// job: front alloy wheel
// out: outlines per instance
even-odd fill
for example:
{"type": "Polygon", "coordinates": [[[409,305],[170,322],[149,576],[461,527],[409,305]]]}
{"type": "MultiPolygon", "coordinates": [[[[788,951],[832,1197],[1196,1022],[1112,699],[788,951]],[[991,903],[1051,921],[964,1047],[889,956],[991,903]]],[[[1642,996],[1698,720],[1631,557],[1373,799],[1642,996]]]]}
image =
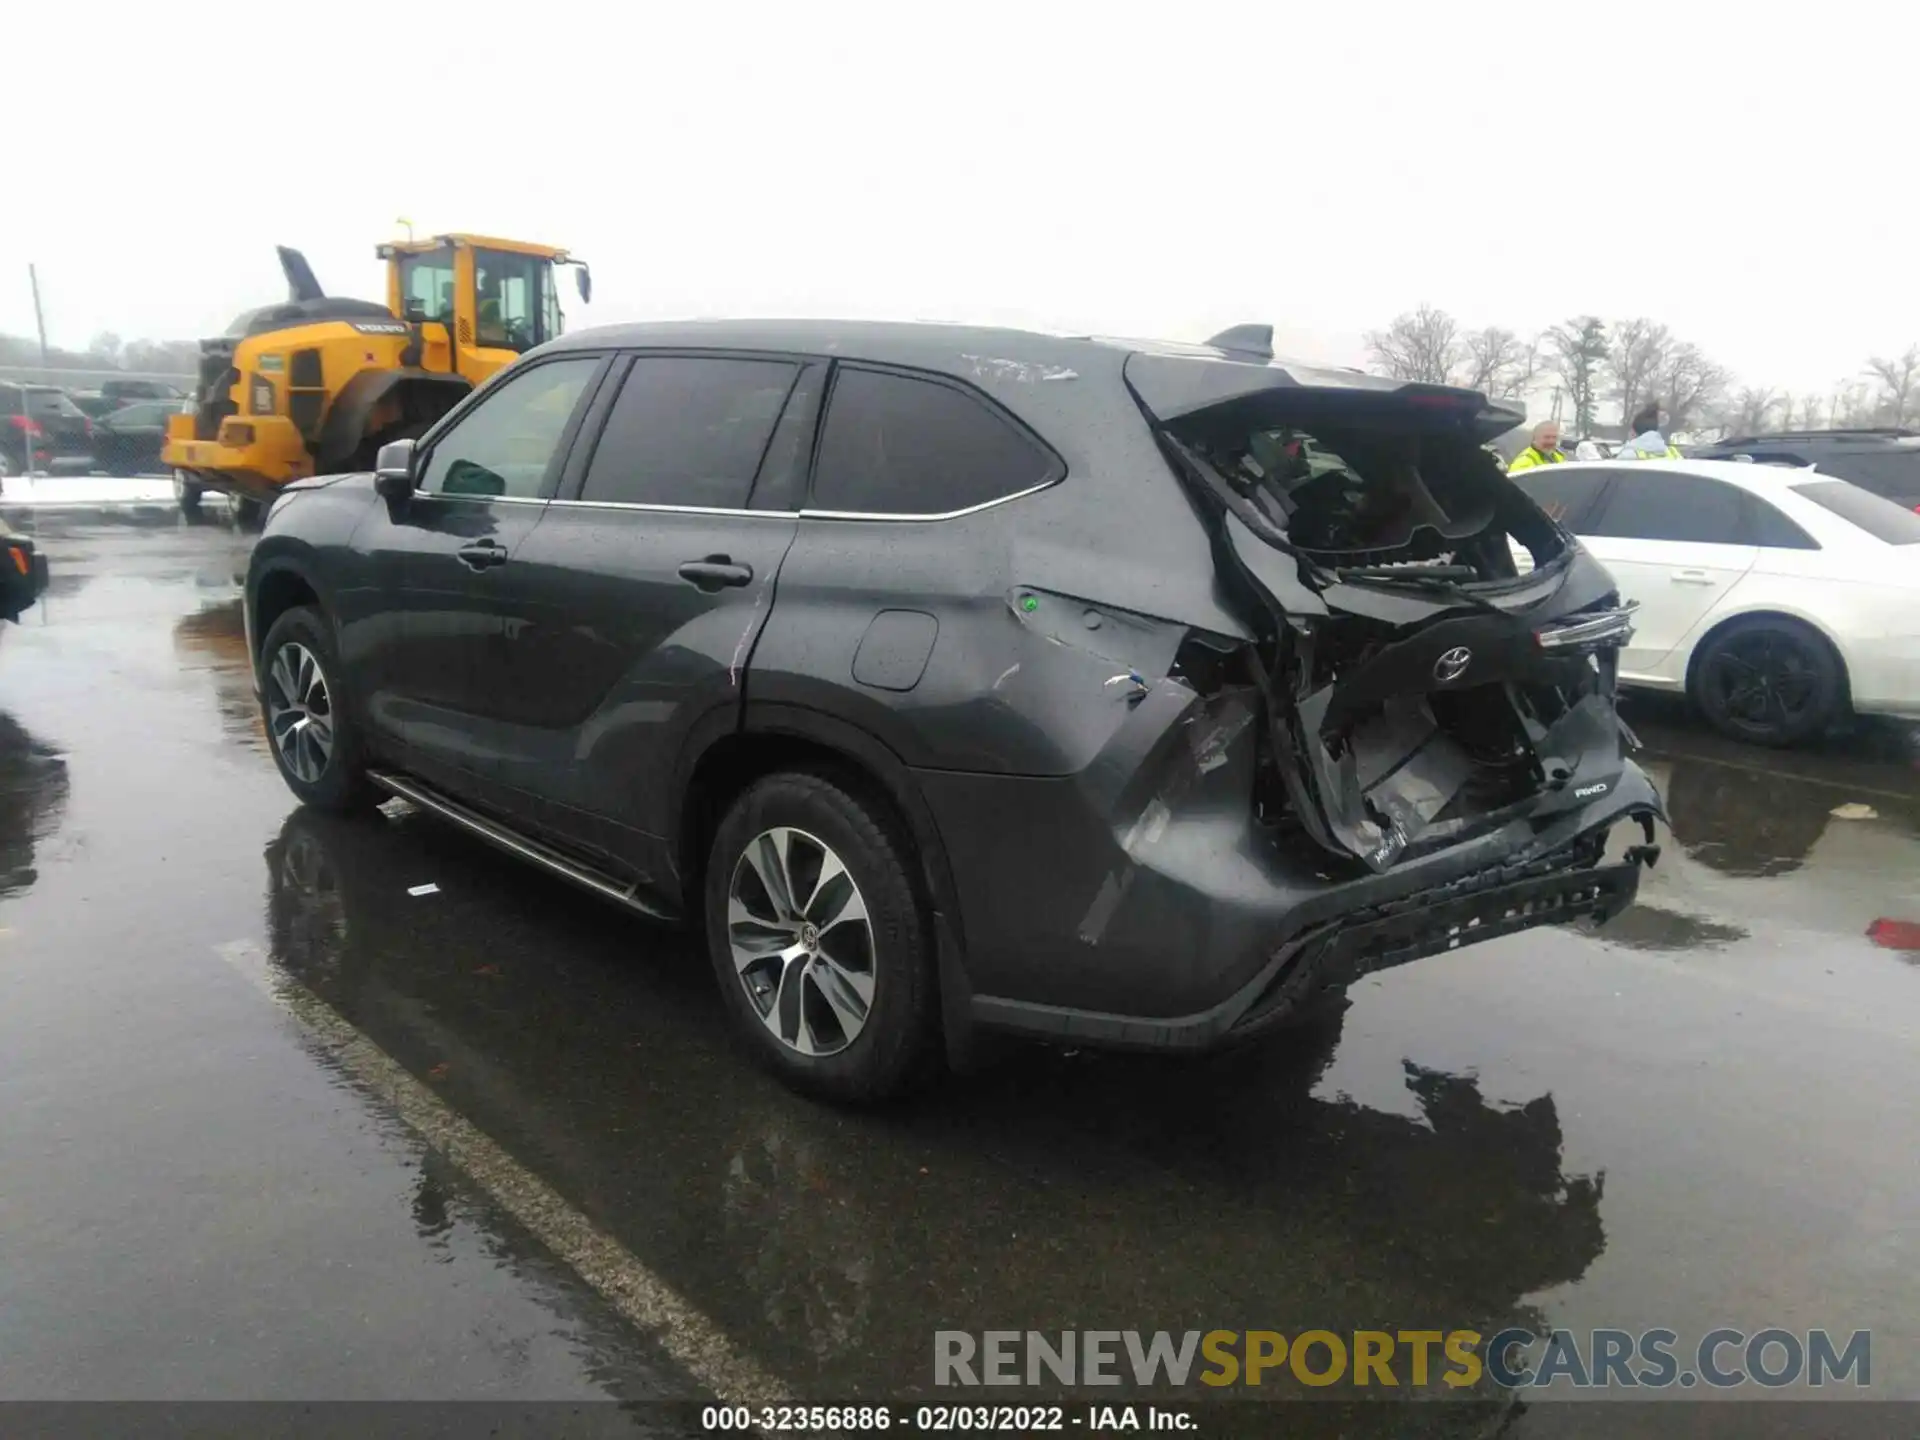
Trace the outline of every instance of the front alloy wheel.
{"type": "Polygon", "coordinates": [[[302,644],[290,640],[279,648],[267,669],[264,686],[269,734],[287,771],[307,785],[317,784],[326,770],[334,747],[333,708],[327,679],[316,656],[302,644]]]}
{"type": "Polygon", "coordinates": [[[865,1028],[874,1001],[875,949],[873,928],[863,896],[844,862],[823,840],[797,827],[777,826],[761,831],[744,849],[734,867],[728,890],[727,935],[738,979],[759,1019],[782,1045],[802,1056],[824,1058],[848,1048],[865,1028]]]}

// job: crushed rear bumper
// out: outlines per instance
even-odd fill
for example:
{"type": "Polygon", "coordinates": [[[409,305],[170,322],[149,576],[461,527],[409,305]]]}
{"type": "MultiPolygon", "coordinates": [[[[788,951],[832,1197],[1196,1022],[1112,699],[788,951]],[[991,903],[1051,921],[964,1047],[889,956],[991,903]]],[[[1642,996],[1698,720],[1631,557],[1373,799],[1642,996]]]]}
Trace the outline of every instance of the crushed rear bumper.
{"type": "Polygon", "coordinates": [[[1124,1049],[1199,1052],[1251,1039],[1291,1019],[1326,990],[1336,990],[1376,972],[1538,926],[1589,918],[1602,923],[1630,905],[1637,895],[1641,871],[1657,859],[1657,848],[1648,844],[1618,863],[1565,870],[1560,858],[1521,867],[1516,879],[1505,869],[1420,892],[1365,914],[1330,922],[1283,946],[1253,980],[1209,1010],[1176,1018],[1137,1017],[976,997],[973,1018],[982,1025],[1043,1039],[1124,1049]]]}
{"type": "Polygon", "coordinates": [[[1075,1044],[1192,1052],[1231,1043],[1286,1019],[1321,992],[1379,970],[1532,927],[1584,918],[1605,921],[1633,901],[1643,869],[1656,858],[1652,826],[1665,815],[1658,795],[1640,768],[1626,760],[1602,793],[1565,809],[1525,813],[1464,841],[1404,858],[1383,873],[1333,864],[1309,842],[1282,844],[1256,820],[1250,800],[1259,734],[1254,704],[1232,691],[1206,701],[1169,680],[1142,697],[1094,764],[1072,777],[1009,777],[921,771],[916,776],[940,831],[954,880],[969,992],[965,1007],[975,1026],[1075,1044]],[[1622,821],[1637,844],[1608,863],[1608,836],[1622,821]]]}

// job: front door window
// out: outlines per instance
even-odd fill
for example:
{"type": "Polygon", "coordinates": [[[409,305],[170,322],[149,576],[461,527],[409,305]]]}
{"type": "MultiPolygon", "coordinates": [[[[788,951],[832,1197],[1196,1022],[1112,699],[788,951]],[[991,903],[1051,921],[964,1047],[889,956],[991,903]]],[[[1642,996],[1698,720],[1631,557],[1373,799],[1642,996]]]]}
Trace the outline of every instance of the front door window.
{"type": "Polygon", "coordinates": [[[557,464],[561,442],[576,407],[601,362],[596,355],[554,360],[503,378],[476,407],[466,413],[434,445],[422,473],[421,488],[430,493],[491,498],[538,498],[549,493],[548,477],[557,464]]]}

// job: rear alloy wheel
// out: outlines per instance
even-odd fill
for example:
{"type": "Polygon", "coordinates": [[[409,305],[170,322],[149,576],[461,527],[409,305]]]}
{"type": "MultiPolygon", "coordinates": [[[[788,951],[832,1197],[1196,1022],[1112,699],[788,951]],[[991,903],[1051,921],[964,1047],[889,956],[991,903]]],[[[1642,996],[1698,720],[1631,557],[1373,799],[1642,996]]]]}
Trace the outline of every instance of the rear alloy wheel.
{"type": "Polygon", "coordinates": [[[1844,698],[1844,677],[1839,661],[1822,637],[1805,624],[1788,619],[1763,617],[1734,623],[1711,638],[1695,661],[1692,689],[1696,705],[1714,728],[1735,739],[1773,747],[1790,747],[1818,736],[1838,715],[1844,698]]]}
{"type": "Polygon", "coordinates": [[[728,938],[735,970],[763,1024],[781,1044],[806,1057],[839,1054],[857,1039],[870,1016],[874,998],[874,942],[865,901],[839,856],[819,838],[792,827],[778,826],[756,835],[737,861],[729,887],[728,938]]]}
{"type": "Polygon", "coordinates": [[[885,812],[821,774],[779,773],[756,782],[736,801],[719,827],[709,858],[705,889],[709,951],[736,1027],[762,1060],[799,1088],[841,1100],[877,1100],[906,1089],[923,1072],[934,1032],[934,989],[929,932],[909,871],[908,849],[885,812]]]}
{"type": "Polygon", "coordinates": [[[341,700],[330,628],[316,610],[299,606],[283,613],[270,628],[261,648],[260,690],[263,720],[275,762],[288,786],[301,801],[327,811],[363,810],[378,799],[367,777],[357,729],[341,700]]]}

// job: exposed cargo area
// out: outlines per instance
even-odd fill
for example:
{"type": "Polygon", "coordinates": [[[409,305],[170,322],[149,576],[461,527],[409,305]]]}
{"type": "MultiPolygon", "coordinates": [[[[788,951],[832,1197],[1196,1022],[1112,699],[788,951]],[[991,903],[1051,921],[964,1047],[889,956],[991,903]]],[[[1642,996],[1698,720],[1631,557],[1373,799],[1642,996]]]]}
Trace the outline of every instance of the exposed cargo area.
{"type": "Polygon", "coordinates": [[[1195,409],[1162,428],[1169,456],[1204,506],[1219,513],[1218,546],[1224,568],[1263,615],[1260,653],[1276,770],[1300,824],[1324,849],[1379,870],[1514,820],[1545,821],[1608,793],[1622,771],[1623,735],[1613,705],[1615,662],[1632,624],[1607,575],[1501,473],[1481,443],[1506,417],[1476,394],[1430,387],[1390,387],[1357,376],[1351,388],[1278,386],[1195,409]],[[1533,559],[1525,574],[1515,562],[1516,545],[1533,559]]]}

